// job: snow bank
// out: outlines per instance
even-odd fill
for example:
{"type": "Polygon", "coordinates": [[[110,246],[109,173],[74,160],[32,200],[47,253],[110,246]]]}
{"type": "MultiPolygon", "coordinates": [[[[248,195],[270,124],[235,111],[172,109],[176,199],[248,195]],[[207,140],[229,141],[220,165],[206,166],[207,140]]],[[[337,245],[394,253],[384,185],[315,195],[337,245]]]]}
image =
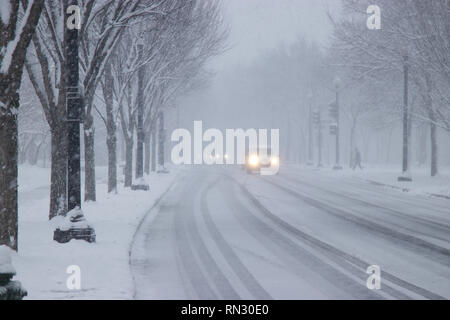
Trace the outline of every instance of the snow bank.
{"type": "Polygon", "coordinates": [[[95,228],[97,242],[92,244],[83,241],[73,240],[65,244],[59,244],[52,240],[54,228],[61,223],[61,219],[48,220],[50,169],[34,169],[20,167],[19,172],[19,254],[13,253],[13,261],[17,271],[17,277],[28,291],[27,299],[132,299],[133,284],[129,266],[128,250],[135,230],[146,212],[153,204],[168,188],[174,180],[177,171],[171,170],[170,174],[162,175],[152,174],[147,177],[147,181],[150,186],[150,191],[132,191],[119,186],[117,194],[107,194],[107,168],[97,168],[97,202],[83,203],[82,209],[89,224],[95,228]],[[69,290],[66,283],[71,274],[67,273],[68,267],[74,265],[79,266],[81,273],[81,290],[69,290]],[[42,181],[46,181],[46,186],[42,186],[42,181]],[[44,171],[48,177],[43,179],[44,171]]]}
{"type": "Polygon", "coordinates": [[[281,171],[285,173],[294,173],[304,170],[313,171],[317,174],[329,177],[352,179],[372,184],[410,194],[417,194],[429,196],[433,196],[450,199],[450,168],[446,167],[442,167],[438,176],[434,177],[430,176],[429,168],[424,168],[412,167],[410,175],[413,182],[400,182],[396,180],[401,174],[401,168],[396,166],[383,166],[365,165],[363,170],[358,169],[354,170],[347,168],[338,171],[327,168],[319,169],[312,167],[289,164],[281,168],[281,171]]]}
{"type": "Polygon", "coordinates": [[[389,166],[370,166],[361,170],[346,170],[337,173],[335,172],[331,174],[342,175],[364,180],[369,183],[378,184],[383,187],[395,189],[413,194],[432,195],[443,197],[450,197],[450,168],[442,168],[440,174],[435,177],[431,177],[428,168],[412,168],[410,175],[413,181],[411,182],[400,182],[396,179],[401,175],[400,168],[389,166]]]}

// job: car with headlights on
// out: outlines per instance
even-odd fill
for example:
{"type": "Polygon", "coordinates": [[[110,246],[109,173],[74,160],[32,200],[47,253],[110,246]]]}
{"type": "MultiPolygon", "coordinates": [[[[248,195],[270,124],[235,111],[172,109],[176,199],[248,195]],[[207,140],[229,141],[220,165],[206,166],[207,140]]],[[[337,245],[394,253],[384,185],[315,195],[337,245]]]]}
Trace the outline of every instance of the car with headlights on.
{"type": "Polygon", "coordinates": [[[273,166],[279,166],[279,158],[277,155],[273,155],[270,148],[260,148],[255,152],[246,152],[245,168],[248,174],[256,173],[260,173],[261,168],[269,168],[273,166]]]}

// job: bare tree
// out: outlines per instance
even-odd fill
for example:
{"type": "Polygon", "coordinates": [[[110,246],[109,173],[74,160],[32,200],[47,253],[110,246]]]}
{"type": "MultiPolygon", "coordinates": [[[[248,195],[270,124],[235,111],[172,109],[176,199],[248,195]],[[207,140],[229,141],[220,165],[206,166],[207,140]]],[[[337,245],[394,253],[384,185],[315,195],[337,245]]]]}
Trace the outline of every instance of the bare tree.
{"type": "MultiPolygon", "coordinates": [[[[67,147],[65,113],[65,87],[64,80],[65,66],[64,39],[63,35],[64,24],[61,19],[63,7],[60,0],[45,0],[44,16],[37,29],[37,33],[33,40],[33,51],[28,55],[27,70],[44,111],[51,130],[52,146],[52,157],[50,209],[49,218],[63,214],[67,211],[66,188],[66,167],[65,156],[67,147]]],[[[169,0],[135,0],[105,1],[83,0],[81,4],[83,14],[80,33],[80,42],[81,90],[84,94],[85,110],[84,128],[85,162],[85,201],[95,200],[95,168],[94,145],[94,130],[92,113],[94,97],[98,85],[103,74],[105,65],[120,39],[121,34],[136,18],[148,15],[160,15],[159,6],[169,0]]]]}
{"type": "Polygon", "coordinates": [[[0,21],[0,169],[0,215],[0,245],[7,245],[15,250],[18,250],[18,223],[17,184],[18,136],[17,115],[20,104],[19,91],[21,84],[24,63],[28,46],[34,33],[34,29],[38,22],[43,8],[43,0],[32,0],[26,1],[6,0],[2,5],[2,13],[0,21]]]}
{"type": "Polygon", "coordinates": [[[154,135],[154,129],[161,110],[166,107],[180,94],[191,88],[192,84],[202,77],[202,67],[209,57],[220,52],[222,44],[226,34],[222,30],[222,23],[219,11],[219,3],[200,0],[193,0],[185,1],[176,0],[166,3],[161,7],[165,14],[152,21],[143,19],[133,28],[129,28],[123,36],[116,53],[111,60],[111,67],[115,100],[117,104],[119,118],[126,147],[125,176],[125,187],[131,186],[132,180],[132,158],[134,142],[134,134],[137,128],[137,93],[138,71],[144,69],[144,82],[143,92],[145,109],[143,124],[146,155],[145,167],[149,168],[150,141],[155,142],[155,137],[150,140],[150,134],[154,135]]]}
{"type": "MultiPolygon", "coordinates": [[[[439,126],[448,129],[448,92],[450,63],[448,57],[449,49],[449,10],[450,2],[446,0],[432,0],[426,3],[419,0],[402,0],[396,1],[382,0],[377,3],[383,9],[383,22],[381,30],[374,32],[367,29],[364,22],[366,18],[366,8],[370,5],[370,1],[344,0],[345,19],[335,23],[335,38],[332,50],[337,59],[336,64],[341,67],[349,69],[354,81],[381,82],[388,82],[396,87],[400,83],[404,56],[408,56],[411,81],[410,90],[411,94],[418,93],[422,100],[414,110],[413,117],[419,117],[427,120],[430,126],[431,152],[431,175],[435,176],[438,172],[438,146],[436,130],[439,126]]],[[[412,125],[408,129],[410,137],[412,125]]],[[[408,122],[412,124],[412,118],[408,122]]]]}

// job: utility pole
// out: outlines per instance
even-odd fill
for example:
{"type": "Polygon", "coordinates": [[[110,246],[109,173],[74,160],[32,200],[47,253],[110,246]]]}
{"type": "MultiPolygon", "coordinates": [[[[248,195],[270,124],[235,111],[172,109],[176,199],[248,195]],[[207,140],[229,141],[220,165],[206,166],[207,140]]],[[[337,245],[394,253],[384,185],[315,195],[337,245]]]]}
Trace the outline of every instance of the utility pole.
{"type": "Polygon", "coordinates": [[[409,145],[408,136],[409,136],[408,129],[408,117],[409,119],[408,112],[408,73],[409,69],[408,60],[408,56],[406,53],[403,57],[404,80],[403,101],[403,151],[402,172],[402,176],[398,177],[398,181],[408,182],[412,181],[409,170],[408,157],[408,143],[409,145]]]}
{"type": "Polygon", "coordinates": [[[69,228],[63,228],[57,227],[54,233],[53,239],[58,242],[63,243],[69,242],[72,239],[79,239],[94,242],[96,237],[94,229],[87,223],[81,208],[80,149],[80,124],[82,120],[84,107],[82,95],[79,89],[79,57],[78,53],[79,43],[78,31],[80,26],[70,24],[69,21],[75,15],[79,14],[80,10],[78,4],[78,0],[64,0],[64,24],[65,28],[64,39],[64,46],[66,62],[65,70],[66,102],[67,132],[67,202],[69,212],[66,218],[68,221],[64,224],[69,224],[69,228]]]}
{"type": "Polygon", "coordinates": [[[321,111],[320,106],[317,111],[318,115],[318,168],[322,168],[323,167],[322,160],[322,139],[323,141],[322,132],[322,126],[321,115],[321,111]]]}
{"type": "Polygon", "coordinates": [[[323,167],[322,162],[322,128],[321,113],[320,106],[318,109],[312,112],[312,116],[313,120],[312,119],[313,124],[317,126],[318,131],[318,163],[317,167],[319,168],[323,167]]]}
{"type": "MultiPolygon", "coordinates": [[[[68,143],[67,151],[68,153],[68,171],[67,175],[68,183],[67,191],[68,209],[70,211],[76,208],[81,208],[81,190],[80,167],[80,125],[83,111],[82,100],[79,90],[79,81],[78,30],[75,28],[71,29],[64,23],[65,27],[66,76],[66,99],[67,121],[68,143]]],[[[65,6],[64,10],[67,16],[67,10],[69,6],[78,5],[78,0],[64,0],[65,6]]],[[[66,16],[66,21],[70,17],[66,16]]]]}
{"type": "Polygon", "coordinates": [[[313,166],[313,125],[314,127],[313,120],[312,100],[312,93],[308,93],[309,111],[309,129],[308,138],[309,142],[308,147],[308,161],[307,165],[311,166],[312,164],[313,166]]]}
{"type": "Polygon", "coordinates": [[[334,83],[336,94],[335,106],[336,114],[335,118],[336,120],[335,132],[336,138],[336,155],[335,166],[332,168],[335,170],[342,170],[342,166],[340,164],[340,113],[339,96],[339,92],[341,84],[341,80],[337,77],[334,81],[334,83]]]}

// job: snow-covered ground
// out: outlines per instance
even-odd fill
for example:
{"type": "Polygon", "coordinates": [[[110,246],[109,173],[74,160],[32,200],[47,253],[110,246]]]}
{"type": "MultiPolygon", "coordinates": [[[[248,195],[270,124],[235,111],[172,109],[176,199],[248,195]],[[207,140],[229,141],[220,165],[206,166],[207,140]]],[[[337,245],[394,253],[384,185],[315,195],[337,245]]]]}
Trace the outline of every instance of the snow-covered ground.
{"type": "Polygon", "coordinates": [[[120,182],[117,194],[108,194],[106,182],[107,173],[104,167],[97,168],[97,202],[83,204],[83,211],[90,224],[94,226],[98,242],[93,244],[74,240],[66,244],[59,244],[52,240],[55,223],[48,220],[50,170],[31,166],[21,166],[19,170],[19,254],[13,254],[13,264],[17,272],[17,278],[28,291],[28,299],[132,299],[133,283],[129,265],[129,247],[136,229],[142,219],[155,202],[169,187],[174,180],[176,169],[171,170],[170,174],[152,174],[146,178],[150,186],[150,192],[125,190],[120,182]],[[65,272],[70,265],[78,265],[81,270],[81,290],[68,290],[66,283],[70,274],[65,272]]]}
{"type": "MultiPolygon", "coordinates": [[[[332,170],[331,168],[324,168],[320,170],[314,170],[319,174],[337,178],[337,179],[350,178],[357,180],[362,180],[369,183],[413,194],[432,195],[450,198],[450,167],[440,168],[439,174],[434,177],[430,176],[429,168],[421,167],[412,167],[411,172],[412,182],[400,182],[396,180],[400,176],[401,168],[392,166],[386,166],[366,165],[363,170],[358,169],[354,170],[346,168],[341,171],[332,170]]],[[[284,172],[313,169],[306,167],[291,165],[284,172]]]]}
{"type": "Polygon", "coordinates": [[[98,243],[90,244],[80,240],[60,245],[52,240],[54,224],[48,222],[49,170],[25,166],[20,168],[20,220],[19,253],[12,256],[17,276],[29,293],[28,299],[239,299],[431,299],[450,298],[450,199],[430,197],[429,193],[445,194],[450,180],[445,172],[435,179],[428,178],[425,171],[413,170],[413,183],[408,184],[408,193],[381,184],[404,188],[396,182],[397,170],[388,168],[368,168],[363,171],[320,169],[283,165],[278,176],[249,175],[239,168],[226,166],[170,168],[172,173],[148,176],[151,192],[134,192],[120,187],[118,194],[107,195],[106,190],[106,168],[98,168],[97,202],[84,204],[83,209],[88,220],[96,229],[98,243]],[[382,271],[382,289],[375,291],[366,288],[366,268],[371,265],[379,265],[382,271]],[[65,284],[69,276],[66,271],[71,264],[81,267],[81,290],[69,290],[65,284]]]}

